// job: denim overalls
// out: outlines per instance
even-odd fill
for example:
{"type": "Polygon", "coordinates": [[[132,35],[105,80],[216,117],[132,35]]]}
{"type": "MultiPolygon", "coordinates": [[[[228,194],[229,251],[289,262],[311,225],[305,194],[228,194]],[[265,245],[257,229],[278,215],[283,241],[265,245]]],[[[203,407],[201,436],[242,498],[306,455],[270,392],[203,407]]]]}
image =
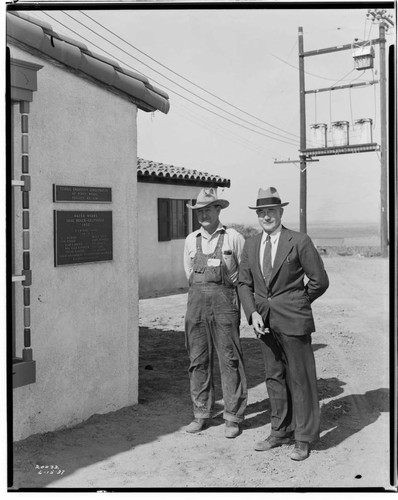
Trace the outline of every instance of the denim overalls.
{"type": "Polygon", "coordinates": [[[247,402],[247,386],[239,335],[240,308],[235,287],[229,283],[226,274],[227,269],[223,263],[222,252],[225,230],[223,230],[219,236],[216,248],[212,254],[205,255],[202,250],[202,236],[198,233],[196,243],[196,253],[193,260],[193,271],[189,280],[188,306],[185,321],[186,345],[190,360],[189,375],[194,418],[211,418],[215,400],[213,374],[213,348],[215,347],[219,361],[224,407],[224,419],[238,423],[243,421],[247,402]]]}

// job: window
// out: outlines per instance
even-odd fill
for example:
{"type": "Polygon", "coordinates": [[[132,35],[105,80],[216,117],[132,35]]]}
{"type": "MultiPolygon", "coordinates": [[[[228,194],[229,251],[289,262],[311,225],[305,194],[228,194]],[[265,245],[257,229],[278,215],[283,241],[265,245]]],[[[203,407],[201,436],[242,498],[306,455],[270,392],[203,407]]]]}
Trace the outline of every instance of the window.
{"type": "Polygon", "coordinates": [[[189,213],[190,209],[185,205],[192,200],[182,199],[174,199],[158,198],[158,241],[169,241],[175,239],[184,239],[188,234],[190,230],[189,225],[189,213]]]}

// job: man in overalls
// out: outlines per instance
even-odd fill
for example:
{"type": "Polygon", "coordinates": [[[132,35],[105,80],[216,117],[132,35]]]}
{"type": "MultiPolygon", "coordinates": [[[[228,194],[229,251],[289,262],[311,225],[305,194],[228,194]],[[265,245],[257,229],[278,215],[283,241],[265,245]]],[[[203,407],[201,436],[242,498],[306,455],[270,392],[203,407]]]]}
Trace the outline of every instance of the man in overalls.
{"type": "Polygon", "coordinates": [[[240,313],[240,306],[236,288],[238,278],[240,258],[244,243],[244,237],[233,228],[227,228],[220,223],[219,216],[221,210],[229,206],[229,201],[218,199],[216,188],[204,188],[199,194],[195,205],[186,205],[195,211],[201,228],[186,237],[184,251],[184,266],[189,285],[188,302],[185,323],[186,345],[190,360],[189,373],[194,419],[185,429],[190,433],[197,433],[208,426],[211,418],[215,399],[213,375],[213,355],[215,347],[219,361],[224,405],[225,437],[234,438],[240,434],[239,424],[243,421],[247,402],[247,386],[239,335],[240,313]]]}

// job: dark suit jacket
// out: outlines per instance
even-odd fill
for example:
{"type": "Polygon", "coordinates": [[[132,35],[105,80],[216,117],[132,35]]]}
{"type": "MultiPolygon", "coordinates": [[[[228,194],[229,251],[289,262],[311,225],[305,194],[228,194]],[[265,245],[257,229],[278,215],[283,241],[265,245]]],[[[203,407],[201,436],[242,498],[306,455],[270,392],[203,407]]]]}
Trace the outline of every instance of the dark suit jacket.
{"type": "Polygon", "coordinates": [[[290,335],[300,335],[309,334],[315,331],[314,319],[312,314],[311,303],[325,292],[329,285],[329,281],[322,260],[311,239],[306,234],[290,230],[282,226],[268,290],[261,271],[259,260],[259,255],[262,232],[246,240],[241,257],[238,288],[239,296],[249,324],[251,324],[251,316],[254,311],[259,312],[264,320],[274,331],[290,335]],[[305,285],[304,276],[308,278],[305,285]]]}

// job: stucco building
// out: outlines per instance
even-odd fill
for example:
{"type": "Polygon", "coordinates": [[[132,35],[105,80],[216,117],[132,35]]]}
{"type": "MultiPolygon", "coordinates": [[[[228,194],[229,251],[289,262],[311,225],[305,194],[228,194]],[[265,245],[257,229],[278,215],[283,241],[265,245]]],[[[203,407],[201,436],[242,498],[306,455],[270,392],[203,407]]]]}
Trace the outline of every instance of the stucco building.
{"type": "Polygon", "coordinates": [[[162,163],[150,161],[138,158],[137,166],[138,182],[138,224],[139,246],[139,297],[143,298],[182,291],[187,288],[187,282],[183,266],[183,251],[185,237],[198,227],[195,214],[186,206],[187,202],[192,203],[202,187],[213,187],[224,188],[230,186],[230,180],[213,174],[162,163]]]}
{"type": "Polygon", "coordinates": [[[8,370],[13,409],[12,428],[14,440],[78,423],[96,413],[105,413],[138,402],[138,243],[137,156],[137,112],[169,111],[168,95],[151,85],[147,78],[121,67],[118,63],[93,53],[83,44],[55,32],[50,25],[20,11],[10,9],[6,20],[8,59],[7,150],[9,190],[8,236],[11,242],[8,258],[8,370]]]}

